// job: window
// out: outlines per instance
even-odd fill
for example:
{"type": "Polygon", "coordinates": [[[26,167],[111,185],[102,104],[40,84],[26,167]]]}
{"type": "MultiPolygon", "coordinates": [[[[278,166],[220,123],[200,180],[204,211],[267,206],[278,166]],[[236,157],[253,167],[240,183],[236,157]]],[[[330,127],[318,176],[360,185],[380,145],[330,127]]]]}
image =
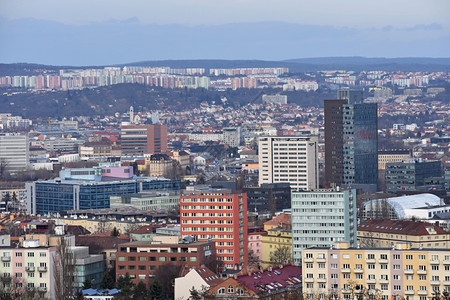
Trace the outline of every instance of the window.
{"type": "Polygon", "coordinates": [[[362,259],[362,254],[356,254],[355,257],[357,259],[362,259]]]}
{"type": "Polygon", "coordinates": [[[412,260],[413,259],[413,255],[406,255],[406,260],[412,260]]]}
{"type": "Polygon", "coordinates": [[[239,295],[243,295],[244,293],[244,291],[242,289],[238,288],[236,290],[236,294],[239,295]]]}
{"type": "Polygon", "coordinates": [[[387,254],[380,254],[380,259],[384,259],[384,260],[388,259],[387,254]]]}
{"type": "Polygon", "coordinates": [[[369,264],[367,265],[368,269],[375,269],[375,264],[369,264]]]}
{"type": "Polygon", "coordinates": [[[34,257],[34,252],[28,252],[27,255],[29,257],[34,257]]]}
{"type": "Polygon", "coordinates": [[[218,290],[218,294],[225,294],[225,288],[221,288],[218,290]]]}
{"type": "Polygon", "coordinates": [[[22,257],[22,252],[16,252],[15,255],[17,257],[22,257]]]}
{"type": "Polygon", "coordinates": [[[350,264],[343,264],[343,269],[350,269],[350,264]]]}
{"type": "Polygon", "coordinates": [[[394,254],[393,257],[393,259],[398,260],[400,259],[400,254],[394,254]]]}
{"type": "Polygon", "coordinates": [[[419,260],[425,260],[425,255],[419,255],[419,260]]]}
{"type": "Polygon", "coordinates": [[[393,275],[393,279],[396,280],[400,280],[400,275],[393,275]]]}
{"type": "Polygon", "coordinates": [[[388,269],[388,265],[386,264],[381,264],[380,267],[382,270],[387,270],[388,269]]]}
{"type": "Polygon", "coordinates": [[[234,293],[234,289],[233,286],[229,285],[227,291],[229,294],[230,294],[234,293]]]}
{"type": "Polygon", "coordinates": [[[368,254],[367,259],[375,259],[375,254],[368,254]]]}
{"type": "Polygon", "coordinates": [[[400,270],[400,265],[394,264],[393,267],[394,270],[400,270]]]}
{"type": "Polygon", "coordinates": [[[162,256],[160,258],[159,256],[159,261],[166,261],[166,257],[162,256]]]}

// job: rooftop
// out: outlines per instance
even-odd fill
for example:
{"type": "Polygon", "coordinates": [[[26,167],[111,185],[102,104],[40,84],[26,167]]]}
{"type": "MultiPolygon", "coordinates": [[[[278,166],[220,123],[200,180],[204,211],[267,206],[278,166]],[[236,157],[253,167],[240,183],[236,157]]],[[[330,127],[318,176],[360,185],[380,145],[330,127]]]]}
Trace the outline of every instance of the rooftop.
{"type": "Polygon", "coordinates": [[[378,219],[370,219],[360,223],[358,227],[358,231],[366,231],[386,233],[398,233],[410,235],[419,235],[442,234],[446,234],[446,232],[442,229],[436,225],[430,223],[414,221],[402,220],[378,219]]]}

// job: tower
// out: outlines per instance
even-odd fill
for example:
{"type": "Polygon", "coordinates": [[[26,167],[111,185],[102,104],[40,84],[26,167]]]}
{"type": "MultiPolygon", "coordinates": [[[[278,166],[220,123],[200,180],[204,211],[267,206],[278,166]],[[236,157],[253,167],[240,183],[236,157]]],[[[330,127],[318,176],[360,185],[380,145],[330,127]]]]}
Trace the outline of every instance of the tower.
{"type": "Polygon", "coordinates": [[[377,131],[377,103],[364,103],[362,91],[342,90],[338,92],[338,100],[324,100],[325,134],[325,184],[329,186],[333,184],[361,188],[366,191],[375,192],[377,188],[378,167],[377,160],[377,150],[378,146],[377,131]]]}
{"type": "Polygon", "coordinates": [[[129,121],[132,125],[134,122],[134,110],[133,106],[130,106],[129,115],[130,119],[129,121]]]}

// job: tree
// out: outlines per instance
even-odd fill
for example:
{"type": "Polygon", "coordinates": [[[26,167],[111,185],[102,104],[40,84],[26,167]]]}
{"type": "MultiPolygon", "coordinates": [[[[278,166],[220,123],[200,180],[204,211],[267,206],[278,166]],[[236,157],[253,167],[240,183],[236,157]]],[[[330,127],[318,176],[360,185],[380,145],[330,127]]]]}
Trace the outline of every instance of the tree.
{"type": "Polygon", "coordinates": [[[134,299],[138,299],[142,300],[147,299],[148,292],[147,288],[144,282],[140,281],[137,285],[134,291],[134,299]]]}
{"type": "Polygon", "coordinates": [[[108,271],[105,271],[105,272],[103,275],[102,279],[100,283],[100,288],[103,289],[113,289],[115,284],[113,279],[111,275],[108,271]]]}
{"type": "Polygon", "coordinates": [[[87,276],[85,279],[85,281],[83,283],[83,289],[88,289],[92,288],[92,283],[91,279],[87,276]]]}
{"type": "Polygon", "coordinates": [[[111,236],[115,236],[116,237],[120,235],[120,233],[115,226],[111,232],[111,236]]]}
{"type": "Polygon", "coordinates": [[[201,294],[200,292],[196,290],[194,286],[191,286],[193,287],[189,290],[190,294],[190,297],[187,299],[192,300],[201,300],[202,298],[201,294]]]}
{"type": "Polygon", "coordinates": [[[162,287],[160,283],[159,282],[157,277],[155,277],[149,289],[149,293],[150,299],[154,300],[173,299],[171,298],[164,297],[162,287]]]}
{"type": "Polygon", "coordinates": [[[71,247],[69,240],[62,236],[61,236],[59,240],[56,252],[54,258],[54,269],[55,291],[55,298],[58,300],[65,300],[74,298],[73,291],[73,277],[75,265],[74,262],[75,262],[74,255],[70,247],[71,247]]]}
{"type": "Polygon", "coordinates": [[[158,280],[158,284],[161,288],[162,294],[164,299],[174,299],[174,289],[173,289],[175,278],[179,276],[181,268],[181,266],[172,264],[173,263],[168,263],[158,268],[155,273],[155,276],[158,280]]]}
{"type": "Polygon", "coordinates": [[[250,249],[248,252],[248,264],[251,266],[256,266],[258,265],[260,261],[258,257],[254,252],[253,249],[250,249]]]}
{"type": "Polygon", "coordinates": [[[124,277],[119,277],[117,284],[117,288],[121,290],[121,295],[125,297],[125,298],[131,296],[133,288],[134,288],[134,284],[131,280],[129,273],[126,273],[124,277]]]}
{"type": "Polygon", "coordinates": [[[270,261],[272,264],[279,265],[285,264],[287,262],[291,261],[291,248],[287,246],[280,246],[272,253],[274,254],[270,255],[270,261]]]}

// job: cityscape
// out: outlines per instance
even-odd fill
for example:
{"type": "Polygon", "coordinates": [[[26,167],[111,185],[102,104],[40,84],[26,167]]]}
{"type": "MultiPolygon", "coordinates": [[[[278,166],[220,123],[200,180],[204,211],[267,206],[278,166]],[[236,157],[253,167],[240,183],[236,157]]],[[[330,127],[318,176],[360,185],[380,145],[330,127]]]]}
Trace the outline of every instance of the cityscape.
{"type": "MultiPolygon", "coordinates": [[[[8,50],[0,58],[0,299],[96,300],[107,299],[194,300],[208,299],[323,300],[327,299],[368,300],[450,300],[450,59],[444,50],[450,24],[445,13],[450,7],[444,0],[399,8],[397,3],[383,15],[372,14],[346,0],[339,6],[327,0],[327,7],[284,2],[283,18],[267,14],[266,8],[252,0],[225,16],[229,8],[217,3],[202,6],[205,18],[196,19],[198,3],[147,4],[140,2],[126,7],[114,0],[103,8],[87,1],[62,4],[44,0],[45,4],[53,5],[53,12],[36,5],[6,0],[0,13],[0,35],[8,50]],[[273,30],[266,22],[291,22],[294,28],[296,11],[315,34],[316,46],[305,33],[303,59],[288,56],[284,50],[272,48],[273,30]],[[53,61],[45,37],[40,41],[30,38],[28,51],[22,51],[23,37],[10,32],[35,32],[33,25],[59,32],[67,45],[66,63],[55,53],[53,61]],[[128,29],[127,34],[117,30],[115,43],[144,40],[142,28],[159,28],[160,33],[151,33],[155,49],[141,41],[147,56],[139,54],[141,49],[120,52],[123,45],[102,50],[110,41],[109,27],[128,29]],[[255,34],[248,42],[262,47],[259,29],[266,29],[268,46],[253,55],[223,31],[239,23],[244,33],[251,27],[255,34]],[[325,29],[345,39],[359,40],[363,45],[319,57],[319,45],[336,41],[325,29]],[[229,57],[220,50],[214,58],[190,47],[205,46],[208,38],[219,46],[242,47],[242,56],[229,57]],[[91,49],[92,57],[85,56],[63,33],[67,30],[85,32],[86,43],[77,46],[91,49]],[[400,54],[390,55],[374,45],[380,38],[377,29],[385,33],[385,47],[400,54]],[[427,40],[432,51],[411,50],[410,41],[427,40]],[[367,22],[373,22],[373,45],[359,32],[367,32],[367,22]],[[99,27],[105,26],[98,43],[86,41],[99,27]],[[378,57],[363,49],[378,48],[378,57]],[[165,54],[161,47],[166,43],[173,46],[165,54]],[[92,64],[98,50],[105,54],[92,64]],[[348,13],[344,21],[335,10],[348,13]],[[412,16],[420,16],[416,23],[411,23],[412,16]],[[201,37],[187,29],[204,33],[201,37]],[[398,37],[395,47],[390,38],[398,37]]],[[[273,12],[281,13],[277,5],[269,4],[273,12]]],[[[279,33],[280,48],[286,33],[279,33]]]]}

